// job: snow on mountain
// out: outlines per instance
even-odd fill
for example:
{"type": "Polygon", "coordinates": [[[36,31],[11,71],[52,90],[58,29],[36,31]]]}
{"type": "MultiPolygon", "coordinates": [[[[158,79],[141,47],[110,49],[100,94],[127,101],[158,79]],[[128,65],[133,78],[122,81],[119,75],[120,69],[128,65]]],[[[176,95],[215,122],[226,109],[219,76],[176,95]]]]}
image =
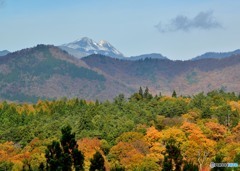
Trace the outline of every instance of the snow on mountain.
{"type": "Polygon", "coordinates": [[[83,37],[83,38],[70,43],[59,46],[62,49],[66,51],[70,54],[74,56],[79,58],[93,54],[100,54],[108,56],[115,58],[122,59],[124,58],[124,55],[109,43],[109,42],[102,40],[98,43],[87,37],[83,37]]]}

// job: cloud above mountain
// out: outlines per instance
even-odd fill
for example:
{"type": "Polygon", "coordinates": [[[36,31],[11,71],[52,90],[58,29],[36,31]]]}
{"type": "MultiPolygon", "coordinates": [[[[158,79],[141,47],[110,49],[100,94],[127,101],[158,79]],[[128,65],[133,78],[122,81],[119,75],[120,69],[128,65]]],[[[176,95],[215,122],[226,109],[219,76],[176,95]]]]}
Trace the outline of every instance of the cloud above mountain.
{"type": "Polygon", "coordinates": [[[190,31],[194,29],[208,30],[213,29],[221,28],[223,27],[221,23],[214,17],[213,12],[214,11],[208,11],[204,12],[199,12],[195,17],[191,18],[188,17],[183,15],[179,15],[172,19],[171,20],[169,23],[165,24],[162,24],[160,21],[156,26],[155,24],[155,28],[157,28],[159,32],[165,33],[166,32],[185,31],[185,32],[190,31]]]}

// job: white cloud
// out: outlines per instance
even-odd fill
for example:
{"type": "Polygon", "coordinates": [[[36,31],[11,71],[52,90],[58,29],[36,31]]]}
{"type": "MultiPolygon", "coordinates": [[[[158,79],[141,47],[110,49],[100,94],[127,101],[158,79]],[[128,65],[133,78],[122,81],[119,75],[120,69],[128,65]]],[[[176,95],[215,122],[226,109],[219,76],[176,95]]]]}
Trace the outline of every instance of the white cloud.
{"type": "Polygon", "coordinates": [[[213,15],[213,11],[209,11],[205,12],[201,12],[197,14],[194,18],[190,18],[186,16],[180,15],[179,15],[171,20],[169,23],[164,25],[160,22],[155,26],[159,31],[164,33],[165,32],[184,31],[189,31],[193,29],[198,29],[207,30],[211,29],[222,28],[222,24],[218,21],[216,19],[213,15]]]}

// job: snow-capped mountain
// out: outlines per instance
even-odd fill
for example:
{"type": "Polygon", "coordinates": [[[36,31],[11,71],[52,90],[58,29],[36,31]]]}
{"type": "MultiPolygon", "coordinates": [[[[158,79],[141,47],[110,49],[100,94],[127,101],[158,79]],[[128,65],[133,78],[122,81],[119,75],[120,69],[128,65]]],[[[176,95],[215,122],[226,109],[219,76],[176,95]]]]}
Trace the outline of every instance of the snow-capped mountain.
{"type": "Polygon", "coordinates": [[[98,43],[87,37],[83,37],[82,39],[66,44],[59,46],[62,49],[66,51],[70,54],[74,56],[79,58],[93,54],[100,54],[108,56],[115,58],[122,59],[124,58],[124,55],[109,43],[109,42],[102,40],[98,43]]]}

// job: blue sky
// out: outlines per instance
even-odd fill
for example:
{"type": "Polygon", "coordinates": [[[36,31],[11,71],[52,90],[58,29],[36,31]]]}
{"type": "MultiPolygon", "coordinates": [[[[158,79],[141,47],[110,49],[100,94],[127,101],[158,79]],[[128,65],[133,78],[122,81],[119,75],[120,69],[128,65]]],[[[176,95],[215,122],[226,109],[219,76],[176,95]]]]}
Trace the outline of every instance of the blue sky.
{"type": "Polygon", "coordinates": [[[160,53],[172,59],[188,59],[209,51],[222,52],[235,50],[240,48],[240,0],[130,0],[0,0],[0,50],[7,49],[11,51],[19,50],[23,48],[32,47],[38,44],[51,44],[58,45],[70,42],[85,36],[91,38],[96,41],[107,40],[126,56],[138,55],[148,53],[160,53]]]}

